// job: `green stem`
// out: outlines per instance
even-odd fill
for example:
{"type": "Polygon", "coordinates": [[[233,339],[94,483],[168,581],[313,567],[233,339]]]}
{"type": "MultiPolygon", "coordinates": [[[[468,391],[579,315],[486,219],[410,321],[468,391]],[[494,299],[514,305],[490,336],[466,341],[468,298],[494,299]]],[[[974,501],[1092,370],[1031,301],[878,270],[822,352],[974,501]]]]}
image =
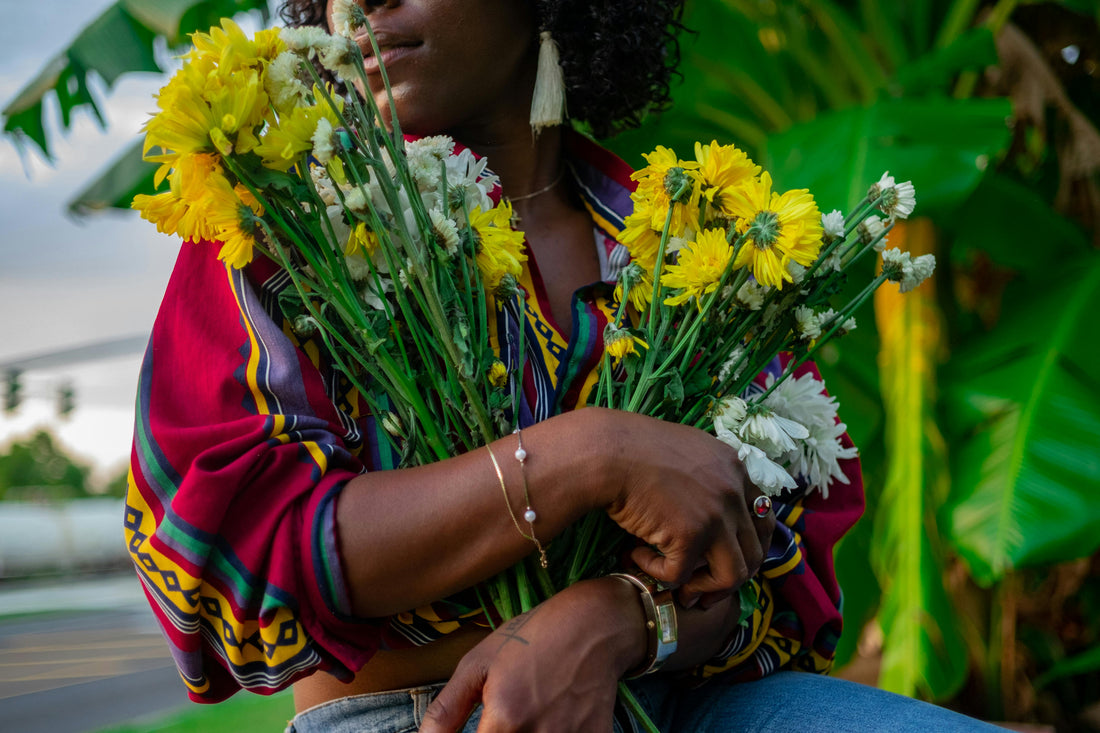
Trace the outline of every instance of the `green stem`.
{"type": "Polygon", "coordinates": [[[648,714],[634,695],[625,682],[620,682],[618,686],[618,693],[620,698],[636,720],[647,733],[661,733],[659,729],[653,721],[649,718],[648,714]]]}

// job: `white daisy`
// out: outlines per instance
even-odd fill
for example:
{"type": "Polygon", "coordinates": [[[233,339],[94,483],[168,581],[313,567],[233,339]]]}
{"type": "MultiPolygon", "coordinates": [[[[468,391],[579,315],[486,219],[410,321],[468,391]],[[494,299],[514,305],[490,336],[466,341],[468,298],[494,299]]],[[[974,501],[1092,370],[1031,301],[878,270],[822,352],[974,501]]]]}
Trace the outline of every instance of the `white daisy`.
{"type": "Polygon", "coordinates": [[[312,153],[318,162],[324,165],[331,161],[335,152],[336,139],[334,130],[330,121],[326,117],[321,117],[318,122],[311,140],[313,145],[312,153]]]}
{"type": "Polygon", "coordinates": [[[714,420],[715,425],[734,432],[738,431],[746,418],[748,410],[746,401],[736,396],[729,396],[722,399],[719,404],[719,408],[714,420]]]}
{"type": "MultiPolygon", "coordinates": [[[[814,378],[812,374],[807,373],[800,376],[787,378],[774,389],[765,400],[765,405],[776,413],[795,421],[808,428],[817,425],[830,425],[835,422],[837,415],[836,399],[826,394],[823,382],[814,378]]],[[[775,380],[769,374],[765,382],[766,387],[771,387],[775,380]]]]}
{"type": "Polygon", "coordinates": [[[846,430],[845,423],[835,423],[827,426],[815,426],[810,429],[810,435],[800,443],[798,449],[789,453],[783,462],[793,474],[803,476],[811,489],[815,488],[821,491],[823,497],[828,498],[828,488],[835,479],[845,484],[850,482],[840,466],[839,461],[858,457],[857,448],[843,446],[841,439],[846,430]]]}
{"type": "Polygon", "coordinates": [[[822,215],[822,224],[825,236],[827,242],[844,237],[845,223],[843,213],[834,209],[832,212],[822,215]]]}
{"type": "MultiPolygon", "coordinates": [[[[811,488],[818,488],[827,497],[829,484],[835,479],[848,483],[847,479],[839,465],[840,460],[854,457],[858,454],[855,448],[844,448],[839,440],[847,428],[837,421],[837,400],[826,394],[824,384],[810,373],[784,380],[765,400],[765,404],[779,414],[785,415],[807,428],[809,434],[780,460],[793,474],[803,476],[811,488]]],[[[769,386],[774,380],[769,376],[767,382],[769,386]]]]}
{"type": "Polygon", "coordinates": [[[432,224],[433,230],[438,237],[447,254],[452,256],[458,252],[460,244],[460,239],[457,227],[454,221],[437,209],[430,209],[429,214],[432,224]]]}
{"type": "Polygon", "coordinates": [[[310,173],[315,187],[324,204],[330,206],[337,203],[336,190],[335,185],[332,181],[323,167],[318,165],[310,165],[310,173]]]}
{"type": "Polygon", "coordinates": [[[794,309],[795,325],[795,329],[801,339],[807,341],[811,341],[820,337],[822,330],[822,325],[823,319],[811,308],[807,306],[798,306],[794,309]]]}
{"type": "Polygon", "coordinates": [[[729,357],[721,366],[718,373],[718,378],[720,382],[724,382],[729,378],[735,380],[739,378],[744,369],[745,365],[742,361],[745,355],[745,349],[741,345],[734,348],[729,357]]]}
{"type": "Polygon", "coordinates": [[[452,154],[454,147],[454,142],[449,136],[440,135],[425,137],[406,143],[406,152],[409,169],[421,192],[425,193],[436,190],[441,182],[441,172],[445,159],[452,154]]]}
{"type": "Polygon", "coordinates": [[[746,280],[744,284],[739,288],[734,296],[737,304],[741,307],[753,311],[758,311],[763,305],[766,289],[758,284],[755,280],[746,280]]]}
{"type": "Polygon", "coordinates": [[[279,37],[291,51],[305,55],[309,58],[313,58],[315,54],[328,45],[330,38],[330,34],[320,27],[314,26],[287,27],[280,31],[279,37]]]}
{"type": "Polygon", "coordinates": [[[794,441],[803,439],[809,435],[807,428],[795,421],[779,415],[766,406],[755,405],[742,424],[738,434],[744,441],[761,449],[771,458],[776,459],[797,447],[794,441]]]}
{"type": "Polygon", "coordinates": [[[899,219],[906,219],[911,215],[915,207],[916,202],[915,193],[915,188],[911,181],[905,181],[895,186],[894,191],[894,199],[892,205],[888,207],[884,207],[884,212],[892,218],[899,219]]]}
{"type": "Polygon", "coordinates": [[[305,103],[310,90],[302,81],[300,77],[302,58],[296,53],[287,51],[279,54],[267,67],[264,77],[264,87],[266,92],[277,110],[287,110],[305,103]]]}
{"type": "Polygon", "coordinates": [[[365,27],[367,22],[366,16],[363,10],[355,0],[334,0],[331,19],[334,30],[340,34],[349,37],[354,37],[359,29],[365,27]]]}
{"type": "Polygon", "coordinates": [[[718,439],[737,450],[739,458],[745,466],[748,475],[753,484],[765,493],[773,496],[777,495],[784,489],[791,489],[796,488],[797,484],[787,471],[781,466],[769,459],[767,455],[762,450],[742,441],[735,432],[716,426],[716,432],[718,439]]]}
{"type": "Polygon", "coordinates": [[[347,208],[353,212],[360,214],[365,214],[368,210],[368,198],[367,194],[362,187],[357,186],[349,191],[345,197],[345,204],[347,208]]]}
{"type": "Polygon", "coordinates": [[[346,81],[357,80],[361,69],[361,57],[358,47],[354,41],[345,36],[337,34],[329,37],[328,42],[325,46],[319,49],[319,56],[322,66],[332,72],[338,77],[346,81]]]}
{"type": "Polygon", "coordinates": [[[915,207],[915,188],[910,180],[899,184],[886,171],[877,183],[872,185],[867,193],[869,197],[876,200],[880,199],[879,208],[891,219],[905,219],[911,214],[915,207]]]}
{"type": "Polygon", "coordinates": [[[858,225],[857,229],[861,241],[865,244],[875,243],[875,250],[882,251],[885,245],[887,232],[883,220],[877,216],[869,216],[858,225]]]}
{"type": "Polygon", "coordinates": [[[932,275],[935,268],[936,261],[934,256],[930,254],[925,254],[911,260],[904,269],[899,288],[901,293],[906,293],[916,288],[932,275]]]}

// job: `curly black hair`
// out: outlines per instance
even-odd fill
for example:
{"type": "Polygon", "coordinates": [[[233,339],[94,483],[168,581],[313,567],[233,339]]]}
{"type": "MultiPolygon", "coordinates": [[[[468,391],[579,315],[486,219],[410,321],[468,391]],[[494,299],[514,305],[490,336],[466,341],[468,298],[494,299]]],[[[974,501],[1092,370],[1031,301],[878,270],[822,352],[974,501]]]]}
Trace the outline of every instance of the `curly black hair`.
{"type": "MultiPolygon", "coordinates": [[[[567,93],[567,110],[571,118],[587,125],[596,137],[606,137],[637,126],[648,112],[665,109],[670,101],[670,81],[680,59],[677,33],[684,28],[681,23],[683,0],[533,0],[541,30],[549,30],[559,46],[567,93]]],[[[326,22],[324,0],[284,0],[278,14],[290,26],[314,25],[324,27],[326,22]]]]}

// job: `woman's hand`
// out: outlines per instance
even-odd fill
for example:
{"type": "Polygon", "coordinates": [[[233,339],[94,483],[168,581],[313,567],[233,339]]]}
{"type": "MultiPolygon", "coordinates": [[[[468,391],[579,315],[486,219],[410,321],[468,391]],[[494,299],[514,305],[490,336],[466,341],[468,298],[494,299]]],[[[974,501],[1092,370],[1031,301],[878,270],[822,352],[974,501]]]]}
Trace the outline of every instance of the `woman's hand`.
{"type": "Polygon", "coordinates": [[[463,657],[453,676],[428,709],[420,733],[453,733],[460,730],[478,703],[484,704],[478,733],[586,731],[610,733],[618,680],[630,669],[641,662],[647,643],[644,614],[635,588],[616,579],[604,578],[578,583],[552,597],[529,612],[509,620],[463,657]]]}
{"type": "Polygon", "coordinates": [[[701,430],[630,413],[611,412],[611,435],[619,448],[612,453],[618,463],[610,470],[621,477],[620,491],[606,509],[613,520],[646,544],[635,549],[631,559],[650,575],[679,587],[679,602],[690,608],[702,597],[706,605],[731,593],[758,571],[768,551],[775,525],[773,512],[762,518],[755,517],[750,505],[762,493],[749,481],[745,468],[732,448],[701,430]]]}

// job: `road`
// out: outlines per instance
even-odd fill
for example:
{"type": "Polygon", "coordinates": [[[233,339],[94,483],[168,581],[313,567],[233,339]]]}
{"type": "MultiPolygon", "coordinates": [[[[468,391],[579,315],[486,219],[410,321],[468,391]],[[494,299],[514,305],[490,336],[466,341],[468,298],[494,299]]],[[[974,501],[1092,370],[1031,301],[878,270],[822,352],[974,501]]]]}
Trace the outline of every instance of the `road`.
{"type": "Polygon", "coordinates": [[[186,706],[188,700],[167,650],[167,646],[140,592],[136,578],[131,575],[14,589],[0,585],[0,728],[6,733],[81,733],[186,706]]]}

